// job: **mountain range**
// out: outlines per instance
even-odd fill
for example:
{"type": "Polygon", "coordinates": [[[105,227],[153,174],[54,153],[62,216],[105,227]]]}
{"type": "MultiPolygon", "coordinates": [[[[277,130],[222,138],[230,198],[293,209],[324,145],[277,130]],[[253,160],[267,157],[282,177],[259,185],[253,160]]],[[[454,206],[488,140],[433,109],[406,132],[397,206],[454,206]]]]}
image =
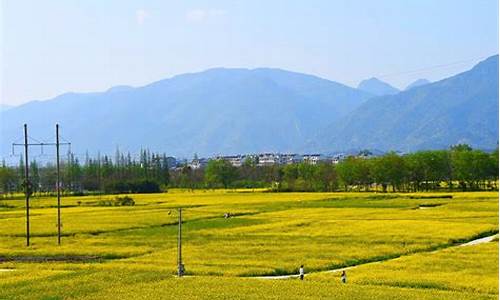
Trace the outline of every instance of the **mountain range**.
{"type": "Polygon", "coordinates": [[[311,75],[270,68],[248,69],[232,69],[218,68],[196,73],[185,74],[158,81],[142,87],[118,86],[99,93],[67,93],[49,100],[29,102],[23,105],[0,111],[0,149],[3,156],[10,154],[11,143],[22,136],[22,123],[28,123],[30,136],[45,141],[52,141],[55,123],[60,123],[63,138],[72,142],[74,152],[113,153],[116,148],[135,153],[143,147],[181,157],[190,157],[195,153],[204,156],[223,154],[266,152],[332,152],[355,148],[389,150],[408,150],[445,148],[455,143],[466,142],[476,147],[493,148],[497,146],[498,132],[498,56],[492,56],[468,71],[434,83],[424,83],[402,91],[387,89],[383,93],[373,86],[385,86],[380,80],[372,80],[355,88],[311,75]]]}
{"type": "Polygon", "coordinates": [[[498,55],[489,58],[479,63],[470,70],[440,81],[415,87],[394,95],[388,95],[369,99],[344,118],[334,122],[320,133],[309,148],[318,151],[336,150],[358,148],[410,151],[425,149],[442,149],[458,143],[466,143],[476,148],[491,149],[496,148],[498,144],[499,124],[498,114],[499,110],[498,61],[498,55]]]}
{"type": "Polygon", "coordinates": [[[208,155],[270,151],[297,151],[317,130],[346,115],[373,95],[341,84],[314,76],[274,69],[229,69],[217,68],[198,73],[180,75],[137,88],[122,86],[113,88],[101,93],[68,93],[46,101],[34,101],[2,113],[2,140],[2,153],[10,152],[9,142],[23,134],[19,128],[24,122],[28,123],[31,136],[40,138],[53,136],[53,127],[56,122],[60,123],[62,135],[81,151],[113,153],[117,147],[124,151],[137,152],[143,147],[177,156],[208,155]]]}

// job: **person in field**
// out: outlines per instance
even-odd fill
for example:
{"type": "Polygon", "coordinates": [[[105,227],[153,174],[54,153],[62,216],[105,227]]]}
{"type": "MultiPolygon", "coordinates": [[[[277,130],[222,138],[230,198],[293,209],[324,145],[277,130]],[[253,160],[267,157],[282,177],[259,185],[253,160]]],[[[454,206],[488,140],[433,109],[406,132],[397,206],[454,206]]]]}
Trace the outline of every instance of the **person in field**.
{"type": "Polygon", "coordinates": [[[346,283],[347,281],[347,277],[346,272],[347,271],[343,270],[341,276],[341,281],[342,283],[346,283]]]}
{"type": "Polygon", "coordinates": [[[305,275],[304,271],[304,267],[302,264],[299,269],[299,275],[301,280],[305,279],[304,278],[304,273],[305,275]]]}

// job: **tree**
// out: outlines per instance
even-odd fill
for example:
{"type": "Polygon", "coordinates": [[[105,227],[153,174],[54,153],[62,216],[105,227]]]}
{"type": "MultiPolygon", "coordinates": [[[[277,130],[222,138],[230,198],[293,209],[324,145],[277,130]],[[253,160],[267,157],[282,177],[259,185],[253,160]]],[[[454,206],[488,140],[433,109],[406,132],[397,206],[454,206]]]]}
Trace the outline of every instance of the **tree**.
{"type": "Polygon", "coordinates": [[[291,164],[287,165],[282,168],[283,174],[283,178],[285,185],[285,189],[290,190],[295,190],[295,183],[296,181],[299,177],[298,165],[296,164],[291,164]]]}
{"type": "Polygon", "coordinates": [[[404,159],[400,156],[393,152],[389,152],[383,156],[375,159],[372,167],[372,171],[374,178],[377,183],[381,184],[384,192],[387,191],[387,187],[389,184],[392,185],[393,191],[400,190],[401,185],[404,181],[406,174],[406,168],[404,159]]]}
{"type": "Polygon", "coordinates": [[[30,170],[30,181],[33,194],[34,193],[39,192],[40,184],[40,177],[38,164],[35,159],[30,164],[29,166],[30,170]]]}
{"type": "Polygon", "coordinates": [[[335,190],[337,186],[337,174],[335,169],[333,165],[325,163],[321,163],[316,166],[314,174],[314,191],[327,191],[331,192],[335,190]]]}
{"type": "Polygon", "coordinates": [[[472,183],[474,189],[481,189],[486,187],[486,181],[488,180],[490,173],[490,168],[492,167],[491,160],[491,156],[483,151],[477,150],[472,151],[472,174],[473,174],[472,178],[473,182],[472,183]]]}
{"type": "Polygon", "coordinates": [[[472,151],[470,147],[460,147],[456,146],[451,148],[451,153],[452,169],[453,179],[458,180],[459,184],[463,191],[467,190],[467,186],[471,187],[471,184],[474,177],[473,170],[473,165],[472,161],[473,157],[472,151]]]}
{"type": "Polygon", "coordinates": [[[407,179],[412,186],[414,191],[420,190],[423,186],[425,190],[433,189],[439,186],[442,181],[449,181],[451,177],[450,165],[451,165],[450,159],[448,151],[438,150],[440,151],[421,151],[405,155],[404,158],[407,170],[407,179]]]}
{"type": "Polygon", "coordinates": [[[298,164],[298,170],[299,178],[302,179],[301,182],[301,190],[306,191],[312,191],[315,179],[315,170],[318,166],[305,162],[303,162],[298,164]]]}
{"type": "Polygon", "coordinates": [[[411,183],[412,189],[415,193],[420,190],[421,183],[425,181],[427,177],[428,172],[424,157],[426,153],[422,152],[415,152],[405,156],[405,163],[407,167],[407,172],[408,170],[407,177],[408,181],[411,183]]]}
{"type": "Polygon", "coordinates": [[[348,157],[343,161],[338,164],[336,169],[340,180],[344,186],[344,190],[348,192],[348,186],[354,185],[356,181],[356,177],[354,169],[359,159],[352,156],[348,157]]]}
{"type": "Polygon", "coordinates": [[[490,165],[488,171],[488,179],[493,182],[493,185],[497,188],[498,188],[497,184],[499,176],[499,150],[497,147],[490,155],[490,165]]]}
{"type": "Polygon", "coordinates": [[[336,170],[340,180],[344,186],[344,188],[347,192],[349,186],[357,185],[358,190],[363,186],[368,187],[371,182],[370,167],[370,160],[352,156],[347,158],[343,161],[338,164],[336,170]]]}
{"type": "Polygon", "coordinates": [[[205,172],[205,180],[209,186],[215,187],[221,185],[225,188],[228,188],[232,181],[234,181],[236,176],[236,169],[228,161],[221,159],[216,160],[212,160],[208,162],[205,172]]]}
{"type": "Polygon", "coordinates": [[[3,161],[1,168],[0,166],[0,189],[1,193],[5,194],[14,192],[16,187],[16,183],[18,182],[18,176],[13,168],[7,167],[3,161]]]}

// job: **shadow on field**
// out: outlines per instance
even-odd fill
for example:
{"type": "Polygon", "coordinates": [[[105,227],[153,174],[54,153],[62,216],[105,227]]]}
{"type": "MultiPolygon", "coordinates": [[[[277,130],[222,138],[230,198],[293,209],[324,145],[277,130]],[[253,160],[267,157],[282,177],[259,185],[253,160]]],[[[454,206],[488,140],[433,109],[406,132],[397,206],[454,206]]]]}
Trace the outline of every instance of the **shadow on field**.
{"type": "Polygon", "coordinates": [[[61,255],[59,256],[7,256],[9,257],[4,256],[0,256],[0,263],[7,262],[33,262],[37,263],[44,262],[64,262],[71,263],[92,262],[101,262],[105,259],[118,259],[123,257],[118,257],[114,256],[110,257],[106,256],[92,256],[70,255],[61,255]]]}

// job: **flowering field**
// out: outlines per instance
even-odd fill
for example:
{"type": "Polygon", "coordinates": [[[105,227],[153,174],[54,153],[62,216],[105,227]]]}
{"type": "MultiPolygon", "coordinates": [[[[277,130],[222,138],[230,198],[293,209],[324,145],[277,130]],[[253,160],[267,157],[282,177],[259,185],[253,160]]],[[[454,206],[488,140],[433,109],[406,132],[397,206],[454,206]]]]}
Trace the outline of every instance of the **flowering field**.
{"type": "Polygon", "coordinates": [[[25,233],[24,200],[0,200],[0,261],[0,299],[56,299],[79,298],[87,299],[132,298],[164,299],[170,297],[179,299],[208,298],[276,299],[361,298],[481,299],[498,298],[498,242],[457,248],[458,243],[498,233],[498,192],[434,194],[314,193],[270,193],[244,190],[224,191],[188,191],[176,190],[164,194],[130,195],[135,201],[135,206],[110,206],[106,204],[116,196],[64,197],[62,213],[62,245],[57,247],[55,198],[37,198],[32,200],[31,220],[32,246],[25,247],[25,233]],[[183,257],[188,277],[175,279],[177,252],[177,207],[183,207],[183,257]],[[295,274],[302,264],[308,274],[305,281],[247,278],[255,276],[295,274]],[[320,272],[369,262],[379,262],[366,264],[348,271],[348,284],[341,285],[337,273],[320,272]]]}

